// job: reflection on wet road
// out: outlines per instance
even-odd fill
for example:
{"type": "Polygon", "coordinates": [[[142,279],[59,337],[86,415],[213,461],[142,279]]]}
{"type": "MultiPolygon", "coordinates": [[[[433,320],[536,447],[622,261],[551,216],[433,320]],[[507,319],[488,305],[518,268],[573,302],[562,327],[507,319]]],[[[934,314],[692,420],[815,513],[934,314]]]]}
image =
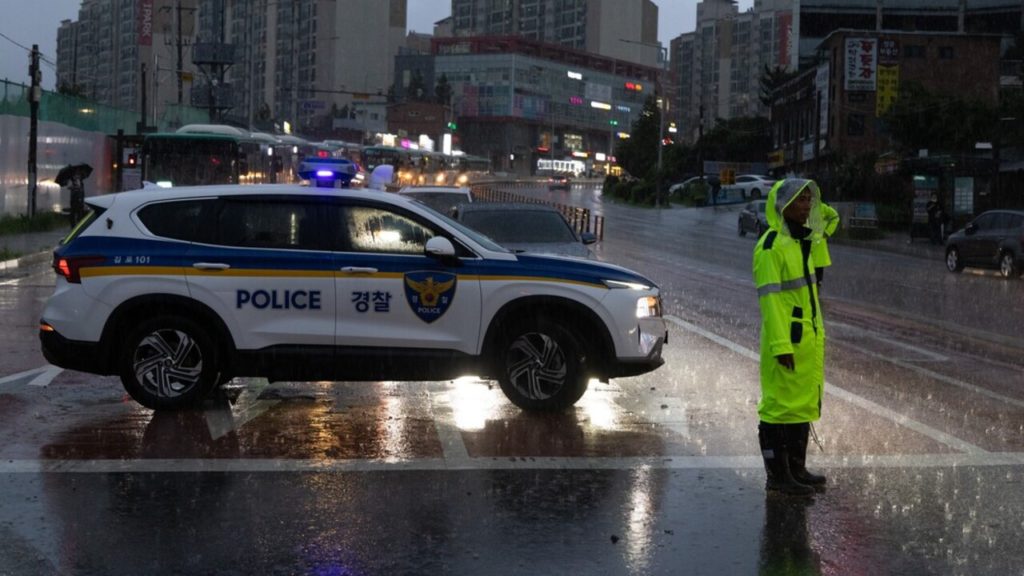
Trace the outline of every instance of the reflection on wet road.
{"type": "Polygon", "coordinates": [[[526,414],[511,406],[494,383],[470,377],[450,382],[269,382],[238,378],[198,410],[154,414],[127,398],[118,380],[53,369],[40,358],[35,332],[40,305],[53,286],[44,273],[0,286],[0,388],[0,572],[15,574],[309,573],[318,574],[864,574],[1022,574],[1024,532],[1024,385],[1021,356],[1013,343],[951,330],[949,320],[894,316],[846,297],[838,270],[824,297],[829,343],[823,418],[815,427],[823,449],[811,448],[810,466],[828,473],[830,486],[810,502],[765,497],[756,437],[757,323],[749,271],[750,239],[733,238],[734,215],[663,213],[603,205],[608,221],[601,257],[645,270],[664,288],[671,319],[665,367],[641,377],[594,383],[575,408],[562,414],[526,414]],[[684,224],[701,231],[694,238],[681,235],[684,224]],[[647,227],[625,238],[626,223],[647,227]]]}

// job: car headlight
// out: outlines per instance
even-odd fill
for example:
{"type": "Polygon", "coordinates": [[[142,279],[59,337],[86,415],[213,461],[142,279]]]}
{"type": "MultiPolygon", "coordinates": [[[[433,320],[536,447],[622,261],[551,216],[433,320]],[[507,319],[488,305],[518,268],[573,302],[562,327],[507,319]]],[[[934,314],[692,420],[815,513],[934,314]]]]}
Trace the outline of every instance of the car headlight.
{"type": "Polygon", "coordinates": [[[636,318],[659,317],[662,315],[662,309],[659,296],[647,296],[638,299],[636,306],[636,318]]]}
{"type": "Polygon", "coordinates": [[[639,283],[605,279],[603,282],[608,288],[615,289],[647,290],[651,290],[652,286],[639,283]]]}

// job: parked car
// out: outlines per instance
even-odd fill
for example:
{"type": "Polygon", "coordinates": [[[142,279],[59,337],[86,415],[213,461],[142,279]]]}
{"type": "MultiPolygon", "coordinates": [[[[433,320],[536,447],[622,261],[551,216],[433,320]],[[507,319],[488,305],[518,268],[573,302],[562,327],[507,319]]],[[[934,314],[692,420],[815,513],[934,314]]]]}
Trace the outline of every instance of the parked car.
{"type": "MultiPolygon", "coordinates": [[[[58,367],[103,375],[119,375],[126,391],[139,403],[152,409],[177,409],[200,404],[213,389],[236,376],[266,377],[270,380],[446,380],[467,374],[496,379],[509,400],[524,410],[562,410],[576,403],[591,380],[639,375],[658,368],[667,334],[659,289],[646,277],[621,267],[585,260],[512,253],[484,236],[402,195],[351,189],[324,190],[296,185],[247,185],[146,189],[86,198],[90,212],[54,252],[55,289],[42,310],[39,333],[44,358],[58,367]]],[[[548,227],[529,225],[540,236],[548,227]]]]}
{"type": "Polygon", "coordinates": [[[557,209],[544,204],[480,202],[461,206],[457,209],[456,220],[485,235],[497,243],[515,252],[543,253],[563,255],[593,259],[594,255],[587,246],[596,242],[596,236],[591,233],[577,234],[564,217],[557,209]]]}
{"type": "Polygon", "coordinates": [[[752,232],[756,237],[760,237],[768,228],[768,224],[766,218],[766,200],[756,200],[746,204],[739,213],[738,218],[738,235],[745,236],[748,232],[752,232]]]}
{"type": "Polygon", "coordinates": [[[548,186],[549,190],[563,190],[568,191],[571,187],[571,180],[568,175],[560,174],[549,177],[548,186]]]}
{"type": "Polygon", "coordinates": [[[767,197],[768,193],[777,180],[769,177],[761,175],[746,174],[736,176],[734,184],[726,185],[721,188],[728,190],[739,191],[740,195],[743,199],[758,199],[763,197],[767,197]]]}
{"type": "Polygon", "coordinates": [[[446,215],[454,214],[454,209],[460,204],[474,202],[470,189],[465,187],[445,186],[407,186],[400,189],[398,193],[415,199],[446,215]]]}
{"type": "Polygon", "coordinates": [[[1024,269],[1024,211],[1014,210],[992,210],[980,214],[962,229],[950,235],[946,241],[946,266],[950,272],[959,272],[965,267],[976,267],[998,269],[1004,278],[1018,277],[1024,269]]]}

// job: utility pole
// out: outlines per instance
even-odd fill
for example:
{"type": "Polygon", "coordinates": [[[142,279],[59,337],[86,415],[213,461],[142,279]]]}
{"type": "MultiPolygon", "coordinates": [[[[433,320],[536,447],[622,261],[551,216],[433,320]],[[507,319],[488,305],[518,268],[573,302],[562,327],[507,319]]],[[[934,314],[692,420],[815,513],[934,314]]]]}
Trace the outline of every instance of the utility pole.
{"type": "Polygon", "coordinates": [[[176,77],[177,75],[177,101],[180,107],[183,103],[183,80],[182,76],[183,66],[183,49],[182,26],[182,11],[181,0],[177,0],[176,7],[176,18],[177,36],[176,40],[177,50],[176,77]]]}
{"type": "Polygon", "coordinates": [[[30,79],[29,99],[30,103],[30,124],[28,170],[28,200],[27,211],[30,218],[34,216],[36,211],[37,181],[37,152],[38,130],[38,110],[41,97],[41,71],[39,65],[40,55],[37,44],[33,44],[30,57],[30,65],[29,69],[30,79]]]}

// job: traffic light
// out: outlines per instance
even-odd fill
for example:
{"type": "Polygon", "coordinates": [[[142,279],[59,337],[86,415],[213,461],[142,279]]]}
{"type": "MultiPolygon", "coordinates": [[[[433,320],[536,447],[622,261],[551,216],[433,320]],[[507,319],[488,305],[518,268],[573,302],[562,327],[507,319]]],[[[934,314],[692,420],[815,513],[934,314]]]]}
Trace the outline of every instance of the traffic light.
{"type": "Polygon", "coordinates": [[[609,121],[609,124],[612,126],[618,126],[618,121],[614,119],[613,119],[609,121]]]}
{"type": "Polygon", "coordinates": [[[128,168],[133,168],[137,166],[137,153],[129,153],[127,156],[126,164],[128,168]]]}
{"type": "Polygon", "coordinates": [[[457,129],[457,124],[453,121],[451,121],[447,123],[447,127],[450,131],[455,132],[457,129]]]}

